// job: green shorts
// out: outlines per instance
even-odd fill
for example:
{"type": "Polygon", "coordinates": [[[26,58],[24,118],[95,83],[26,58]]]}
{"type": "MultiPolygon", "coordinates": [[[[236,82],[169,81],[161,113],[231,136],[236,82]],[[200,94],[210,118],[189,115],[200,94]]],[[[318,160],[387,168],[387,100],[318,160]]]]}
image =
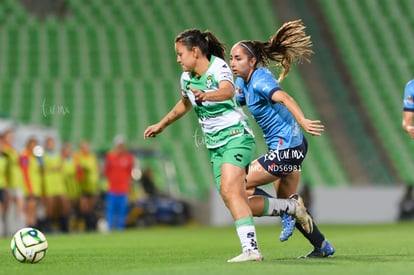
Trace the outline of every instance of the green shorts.
{"type": "Polygon", "coordinates": [[[249,134],[245,134],[241,136],[233,139],[223,146],[216,148],[209,149],[210,160],[212,164],[216,187],[220,194],[221,169],[222,163],[229,163],[237,166],[242,168],[246,168],[252,160],[253,155],[255,151],[255,142],[253,137],[249,134]]]}

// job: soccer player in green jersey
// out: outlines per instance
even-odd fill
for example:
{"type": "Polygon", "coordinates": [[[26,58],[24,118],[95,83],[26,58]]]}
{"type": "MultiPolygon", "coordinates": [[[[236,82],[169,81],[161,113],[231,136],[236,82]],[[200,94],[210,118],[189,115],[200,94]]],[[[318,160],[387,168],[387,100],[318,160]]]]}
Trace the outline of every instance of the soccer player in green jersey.
{"type": "MultiPolygon", "coordinates": [[[[242,247],[242,254],[231,259],[227,262],[261,261],[263,259],[258,246],[252,212],[249,206],[245,189],[246,167],[250,164],[255,147],[254,138],[246,117],[237,104],[235,98],[233,76],[229,67],[224,60],[224,46],[210,31],[202,32],[196,29],[190,29],[179,34],[175,40],[175,49],[177,56],[177,62],[182,66],[183,72],[181,76],[181,87],[182,97],[169,113],[156,124],[149,126],[144,132],[144,139],[155,136],[163,131],[168,126],[183,116],[193,107],[203,132],[209,153],[217,188],[225,204],[230,211],[235,223],[236,228],[242,247]]],[[[303,205],[297,205],[297,212],[307,215],[303,205]]]]}

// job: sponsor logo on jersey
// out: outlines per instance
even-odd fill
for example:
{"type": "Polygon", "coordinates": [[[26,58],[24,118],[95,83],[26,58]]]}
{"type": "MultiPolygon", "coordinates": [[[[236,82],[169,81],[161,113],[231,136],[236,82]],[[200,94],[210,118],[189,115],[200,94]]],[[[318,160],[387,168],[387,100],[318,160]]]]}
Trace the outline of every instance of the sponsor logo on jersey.
{"type": "Polygon", "coordinates": [[[232,136],[236,135],[240,133],[240,130],[238,129],[233,129],[235,130],[231,130],[229,134],[231,136],[232,136]]]}
{"type": "Polygon", "coordinates": [[[213,85],[213,81],[212,79],[213,79],[212,75],[208,75],[206,79],[206,86],[209,90],[213,85]]]}
{"type": "Polygon", "coordinates": [[[404,100],[404,104],[410,105],[414,105],[414,100],[412,96],[410,95],[405,99],[404,100]]]}

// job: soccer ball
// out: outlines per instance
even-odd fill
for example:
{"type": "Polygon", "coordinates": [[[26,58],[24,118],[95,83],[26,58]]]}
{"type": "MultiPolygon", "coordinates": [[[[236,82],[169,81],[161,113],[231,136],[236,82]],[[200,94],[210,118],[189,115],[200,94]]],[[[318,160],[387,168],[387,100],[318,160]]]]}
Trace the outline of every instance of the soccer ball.
{"type": "Polygon", "coordinates": [[[16,232],[11,241],[11,252],[15,259],[21,262],[30,263],[37,263],[45,257],[48,247],[48,243],[43,233],[35,228],[23,228],[16,232]]]}

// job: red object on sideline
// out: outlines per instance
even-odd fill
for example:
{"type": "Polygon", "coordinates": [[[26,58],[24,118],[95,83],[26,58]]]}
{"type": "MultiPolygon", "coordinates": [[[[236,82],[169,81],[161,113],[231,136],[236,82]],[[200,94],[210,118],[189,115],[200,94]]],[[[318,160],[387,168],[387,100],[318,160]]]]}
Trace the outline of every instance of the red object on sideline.
{"type": "Polygon", "coordinates": [[[128,152],[121,152],[111,151],[106,155],[106,159],[104,172],[106,177],[108,181],[108,191],[115,194],[125,194],[129,193],[131,184],[131,173],[134,166],[134,159],[133,155],[128,152]]]}

